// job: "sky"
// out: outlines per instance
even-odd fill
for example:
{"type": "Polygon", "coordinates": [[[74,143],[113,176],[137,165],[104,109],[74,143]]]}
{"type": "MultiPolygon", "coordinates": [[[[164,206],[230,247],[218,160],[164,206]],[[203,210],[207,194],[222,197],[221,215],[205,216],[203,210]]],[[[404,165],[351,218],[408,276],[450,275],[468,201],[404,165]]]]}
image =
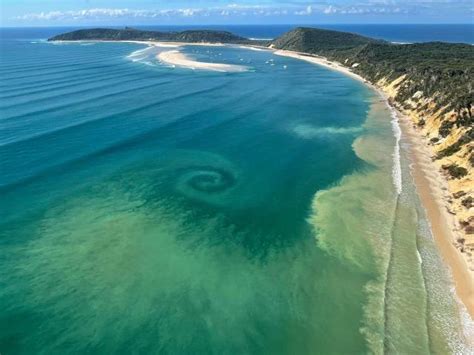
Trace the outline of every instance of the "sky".
{"type": "Polygon", "coordinates": [[[293,0],[196,0],[192,1],[176,0],[172,1],[146,0],[0,0],[0,26],[85,26],[106,25],[115,26],[130,25],[167,25],[246,24],[306,24],[403,23],[474,23],[474,0],[327,0],[315,1],[293,0]]]}

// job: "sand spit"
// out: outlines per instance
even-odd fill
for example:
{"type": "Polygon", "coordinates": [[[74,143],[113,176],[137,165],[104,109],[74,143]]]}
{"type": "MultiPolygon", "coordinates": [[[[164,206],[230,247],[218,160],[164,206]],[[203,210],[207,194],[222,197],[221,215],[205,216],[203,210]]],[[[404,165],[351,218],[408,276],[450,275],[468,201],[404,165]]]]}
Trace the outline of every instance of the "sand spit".
{"type": "Polygon", "coordinates": [[[245,66],[229,64],[217,63],[202,62],[194,60],[190,58],[183,53],[178,50],[171,50],[169,51],[162,52],[157,55],[158,59],[162,62],[172,65],[189,68],[195,70],[207,70],[221,72],[246,72],[249,68],[245,66]]]}

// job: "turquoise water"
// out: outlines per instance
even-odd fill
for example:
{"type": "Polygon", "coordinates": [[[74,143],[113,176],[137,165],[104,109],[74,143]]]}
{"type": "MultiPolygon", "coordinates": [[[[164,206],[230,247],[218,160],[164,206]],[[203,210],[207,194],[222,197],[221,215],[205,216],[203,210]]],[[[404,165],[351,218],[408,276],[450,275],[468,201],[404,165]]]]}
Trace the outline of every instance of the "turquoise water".
{"type": "Polygon", "coordinates": [[[443,270],[408,172],[409,159],[401,154],[402,175],[393,174],[395,141],[389,110],[371,90],[359,82],[338,73],[293,59],[275,56],[270,52],[228,47],[185,47],[182,51],[200,60],[247,65],[251,70],[241,73],[220,73],[168,67],[156,60],[157,49],[135,44],[113,43],[91,44],[54,44],[38,41],[3,40],[2,45],[0,96],[1,221],[0,292],[0,350],[1,354],[62,353],[309,354],[416,353],[465,351],[460,315],[450,289],[449,275],[443,270]],[[400,194],[396,187],[401,180],[404,188],[400,194]]]}

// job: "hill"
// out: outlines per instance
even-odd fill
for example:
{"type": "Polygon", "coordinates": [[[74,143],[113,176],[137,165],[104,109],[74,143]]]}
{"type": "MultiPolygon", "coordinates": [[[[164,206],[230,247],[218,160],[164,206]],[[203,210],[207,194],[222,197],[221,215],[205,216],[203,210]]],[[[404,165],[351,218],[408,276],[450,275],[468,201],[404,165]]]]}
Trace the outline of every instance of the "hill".
{"type": "Polygon", "coordinates": [[[369,43],[380,43],[384,42],[356,34],[337,31],[300,27],[288,32],[271,42],[275,48],[278,48],[308,53],[318,53],[322,51],[343,50],[353,49],[369,43]]]}
{"type": "Polygon", "coordinates": [[[174,41],[194,43],[198,42],[217,43],[242,43],[250,41],[246,38],[235,35],[226,31],[198,30],[191,30],[179,32],[165,32],[140,30],[126,27],[125,29],[107,29],[103,28],[85,29],[78,30],[58,35],[47,40],[50,41],[67,41],[90,40],[127,41],[149,41],[153,40],[158,41],[174,41]]]}

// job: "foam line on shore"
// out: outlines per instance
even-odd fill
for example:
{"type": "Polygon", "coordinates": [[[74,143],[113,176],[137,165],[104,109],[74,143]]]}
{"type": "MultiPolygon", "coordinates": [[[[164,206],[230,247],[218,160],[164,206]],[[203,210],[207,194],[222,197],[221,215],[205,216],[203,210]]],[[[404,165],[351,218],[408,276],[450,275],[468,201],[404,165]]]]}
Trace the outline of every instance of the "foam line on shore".
{"type": "Polygon", "coordinates": [[[393,162],[392,173],[393,181],[397,194],[400,195],[402,191],[402,176],[400,156],[400,142],[402,134],[398,119],[397,112],[393,108],[389,106],[389,109],[391,113],[392,118],[391,122],[392,128],[395,138],[395,143],[393,155],[393,162]]]}

